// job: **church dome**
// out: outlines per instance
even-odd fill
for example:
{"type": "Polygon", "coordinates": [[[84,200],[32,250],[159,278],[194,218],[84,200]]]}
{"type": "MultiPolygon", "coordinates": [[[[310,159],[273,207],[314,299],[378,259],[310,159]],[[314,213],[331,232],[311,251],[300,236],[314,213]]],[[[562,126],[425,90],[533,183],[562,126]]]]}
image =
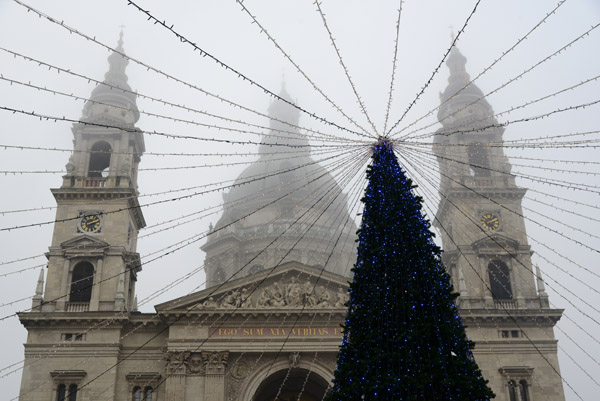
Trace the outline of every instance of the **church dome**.
{"type": "MultiPolygon", "coordinates": [[[[342,193],[331,203],[332,196],[319,200],[331,186],[336,185],[329,194],[336,194],[340,189],[333,176],[311,158],[308,140],[299,130],[272,119],[270,133],[264,136],[259,149],[259,159],[245,169],[236,180],[233,188],[223,195],[224,210],[206,244],[202,248],[206,253],[207,282],[209,286],[218,284],[240,270],[234,278],[239,278],[286,262],[295,261],[343,275],[348,277],[355,258],[355,240],[356,227],[352,218],[348,216],[347,197],[342,193]],[[342,231],[338,245],[333,249],[333,244],[342,231]],[[298,243],[293,245],[302,236],[298,243]]],[[[280,100],[276,100],[270,105],[269,114],[278,120],[297,125],[299,121],[298,109],[280,100]]],[[[279,96],[290,99],[284,89],[279,96]]]]}

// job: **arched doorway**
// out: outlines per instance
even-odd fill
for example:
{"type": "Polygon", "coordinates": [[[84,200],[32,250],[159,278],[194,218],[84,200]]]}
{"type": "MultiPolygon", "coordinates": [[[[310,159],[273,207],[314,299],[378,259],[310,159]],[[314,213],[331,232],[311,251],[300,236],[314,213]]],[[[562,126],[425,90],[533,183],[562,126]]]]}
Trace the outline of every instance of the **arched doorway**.
{"type": "Polygon", "coordinates": [[[261,383],[252,399],[254,401],[321,401],[328,388],[328,382],[317,374],[301,368],[294,368],[290,372],[286,380],[287,370],[282,370],[271,375],[261,383]]]}

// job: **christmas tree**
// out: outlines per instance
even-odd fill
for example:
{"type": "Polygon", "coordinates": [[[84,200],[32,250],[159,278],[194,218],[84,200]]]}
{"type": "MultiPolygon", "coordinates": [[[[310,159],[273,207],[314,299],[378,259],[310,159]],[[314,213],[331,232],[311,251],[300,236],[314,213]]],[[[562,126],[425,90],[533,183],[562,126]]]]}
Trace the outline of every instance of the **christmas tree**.
{"type": "Polygon", "coordinates": [[[456,296],[440,258],[441,250],[434,244],[429,222],[421,214],[422,198],[414,195],[412,181],[406,177],[399,165],[390,142],[381,138],[373,148],[372,162],[367,171],[368,184],[363,200],[364,208],[358,241],[358,252],[353,281],[350,286],[350,298],[332,391],[328,396],[329,401],[372,400],[466,401],[473,400],[488,400],[494,397],[472,355],[473,343],[467,338],[454,301],[456,296]]]}

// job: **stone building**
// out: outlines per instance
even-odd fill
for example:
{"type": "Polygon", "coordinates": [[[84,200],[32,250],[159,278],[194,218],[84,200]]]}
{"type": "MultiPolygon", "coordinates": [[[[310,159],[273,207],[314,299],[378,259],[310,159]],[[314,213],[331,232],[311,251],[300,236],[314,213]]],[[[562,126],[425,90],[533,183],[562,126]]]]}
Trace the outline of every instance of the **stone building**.
{"type": "MultiPolygon", "coordinates": [[[[273,119],[270,134],[264,136],[260,159],[241,173],[236,186],[224,195],[225,209],[203,249],[206,253],[207,289],[155,306],[155,313],[138,313],[134,288],[142,268],[136,249],[138,232],[146,225],[137,198],[137,172],[145,141],[135,124],[139,118],[135,94],[127,84],[126,59],[114,52],[109,58],[110,68],[103,83],[94,90],[81,119],[84,123],[73,125],[74,149],[60,188],[52,190],[57,202],[57,221],[49,250],[47,273],[40,276],[31,311],[18,315],[28,331],[20,399],[29,401],[84,400],[186,400],[321,401],[333,375],[351,267],[355,253],[354,237],[356,229],[344,196],[335,198],[308,223],[298,217],[313,211],[320,188],[330,185],[334,194],[340,190],[332,176],[311,158],[307,139],[298,131],[273,119]],[[297,158],[287,157],[277,143],[293,144],[307,150],[297,158]],[[282,192],[291,194],[278,200],[282,192]]],[[[492,109],[474,84],[454,96],[469,80],[463,56],[455,49],[447,61],[452,73],[439,115],[443,127],[436,136],[435,151],[442,169],[442,198],[436,219],[446,251],[444,257],[458,292],[461,314],[476,345],[475,356],[499,401],[564,400],[558,369],[556,342],[552,329],[562,311],[550,309],[542,281],[534,276],[520,208],[525,190],[517,187],[501,147],[488,146],[502,141],[502,128],[475,130],[494,120],[492,109]]],[[[298,125],[299,113],[281,101],[271,104],[270,116],[298,125]]]]}

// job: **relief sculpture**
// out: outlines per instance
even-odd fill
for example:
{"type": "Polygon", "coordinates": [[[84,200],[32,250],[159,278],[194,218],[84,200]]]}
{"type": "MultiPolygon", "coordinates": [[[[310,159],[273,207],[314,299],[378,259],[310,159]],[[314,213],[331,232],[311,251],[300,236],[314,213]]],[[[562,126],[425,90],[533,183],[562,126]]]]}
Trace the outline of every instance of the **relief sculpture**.
{"type": "Polygon", "coordinates": [[[217,301],[211,296],[197,307],[201,309],[239,309],[283,307],[312,308],[344,308],[349,298],[348,292],[338,285],[337,292],[331,291],[323,285],[316,286],[309,280],[302,282],[293,276],[287,283],[276,282],[270,285],[254,289],[250,287],[230,290],[220,297],[217,301]]]}

